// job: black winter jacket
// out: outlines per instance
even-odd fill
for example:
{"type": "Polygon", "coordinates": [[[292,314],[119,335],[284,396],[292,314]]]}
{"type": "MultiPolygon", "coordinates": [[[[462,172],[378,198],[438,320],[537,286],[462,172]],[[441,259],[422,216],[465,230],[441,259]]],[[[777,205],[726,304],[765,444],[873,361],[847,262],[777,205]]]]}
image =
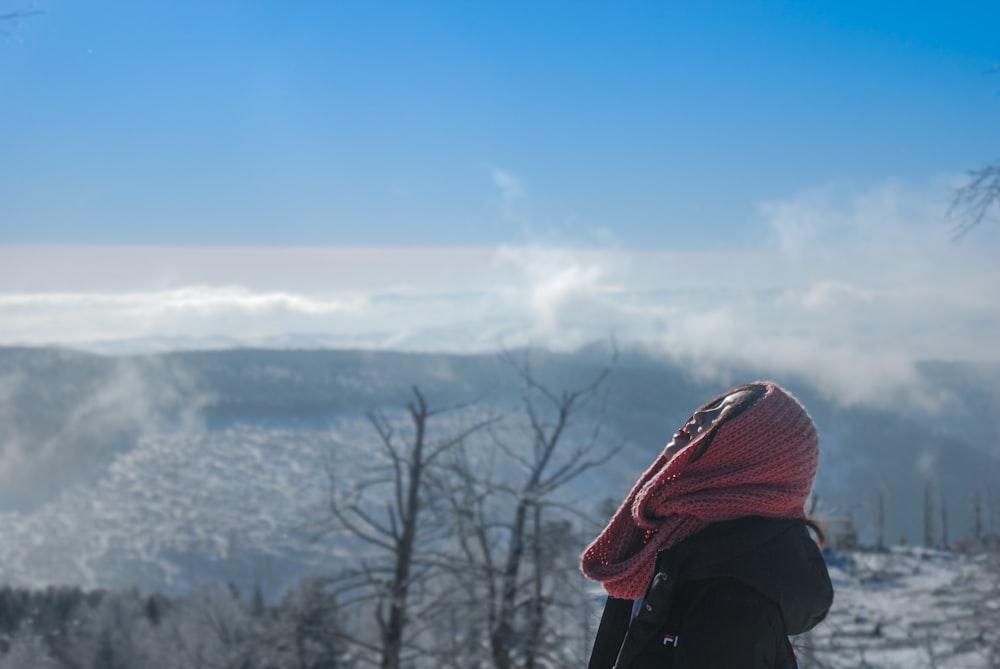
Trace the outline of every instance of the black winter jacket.
{"type": "Polygon", "coordinates": [[[825,562],[803,521],[752,517],[714,524],[673,548],[658,552],[655,574],[642,600],[637,605],[631,600],[608,598],[587,669],[790,669],[797,666],[787,636],[807,631],[824,619],[833,601],[833,592],[825,562]]]}

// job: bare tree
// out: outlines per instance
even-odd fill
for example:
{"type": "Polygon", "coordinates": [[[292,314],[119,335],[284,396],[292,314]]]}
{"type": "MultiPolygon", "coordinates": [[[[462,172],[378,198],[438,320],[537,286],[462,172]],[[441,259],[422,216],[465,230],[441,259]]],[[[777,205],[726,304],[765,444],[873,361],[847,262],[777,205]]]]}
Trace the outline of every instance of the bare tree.
{"type": "Polygon", "coordinates": [[[947,550],[950,546],[950,541],[948,529],[948,520],[947,507],[943,494],[939,504],[939,508],[941,531],[941,548],[947,550]]]}
{"type": "Polygon", "coordinates": [[[925,548],[934,548],[934,540],[935,492],[935,488],[932,476],[926,475],[924,482],[923,509],[923,544],[925,548]]]}
{"type": "Polygon", "coordinates": [[[45,11],[31,8],[22,8],[16,10],[0,13],[0,37],[7,37],[12,34],[5,26],[17,27],[23,19],[43,14],[45,11]]]}
{"type": "Polygon", "coordinates": [[[977,489],[973,492],[972,499],[973,527],[973,537],[977,543],[982,539],[983,533],[983,498],[981,489],[977,489]]]}
{"type": "Polygon", "coordinates": [[[363,590],[363,596],[375,600],[379,637],[380,666],[384,669],[400,669],[408,623],[412,620],[410,594],[415,582],[429,578],[429,571],[437,566],[433,561],[420,559],[417,554],[418,541],[422,542],[439,530],[422,522],[424,513],[432,502],[433,470],[442,455],[459,445],[472,434],[497,420],[495,416],[487,416],[442,439],[432,439],[427,431],[429,421],[443,412],[463,407],[431,409],[419,388],[413,387],[414,399],[406,405],[411,430],[400,434],[393,422],[381,413],[369,412],[368,418],[377,435],[381,453],[388,462],[374,477],[354,484],[353,489],[346,490],[331,476],[330,510],[337,525],[349,535],[373,548],[387,560],[382,564],[362,564],[359,569],[346,575],[344,588],[363,590]]]}
{"type": "Polygon", "coordinates": [[[341,665],[340,658],[343,651],[344,639],[339,606],[335,596],[328,591],[326,579],[306,578],[299,583],[297,588],[286,593],[280,607],[281,616],[257,634],[251,657],[268,660],[265,666],[277,664],[295,669],[336,669],[341,665]],[[285,665],[280,663],[280,659],[286,659],[285,665]]]}
{"type": "Polygon", "coordinates": [[[885,530],[885,485],[877,487],[874,512],[875,548],[879,551],[885,550],[885,542],[884,538],[885,530]]]}
{"type": "MultiPolygon", "coordinates": [[[[946,216],[951,221],[953,229],[953,238],[958,239],[962,237],[972,229],[990,218],[992,214],[1000,213],[1000,159],[979,169],[969,171],[967,183],[955,191],[946,216]]],[[[989,73],[996,74],[1000,73],[1000,63],[992,67],[989,73]]]]}
{"type": "Polygon", "coordinates": [[[946,215],[953,225],[953,237],[957,239],[962,237],[972,229],[991,218],[991,214],[1000,213],[1000,160],[980,169],[968,172],[969,182],[956,190],[946,215]]]}
{"type": "Polygon", "coordinates": [[[451,498],[463,564],[455,569],[471,576],[456,576],[465,588],[474,619],[484,619],[484,628],[479,631],[488,641],[490,660],[497,669],[510,669],[517,664],[527,669],[545,664],[545,636],[552,607],[574,606],[553,596],[561,571],[580,579],[575,565],[577,545],[559,519],[568,517],[569,510],[560,507],[554,493],[587,471],[604,464],[620,447],[602,447],[601,421],[596,419],[581,440],[568,438],[566,433],[581,413],[598,400],[613,363],[600,370],[591,380],[572,390],[554,391],[539,381],[530,364],[529,353],[518,359],[508,352],[503,356],[520,378],[522,387],[521,403],[529,447],[521,430],[494,436],[493,455],[501,455],[506,465],[515,464],[518,475],[498,474],[495,460],[473,458],[467,450],[455,451],[451,498]],[[572,552],[573,567],[562,562],[558,544],[572,552]]]}
{"type": "Polygon", "coordinates": [[[19,20],[44,13],[42,10],[23,8],[5,13],[0,13],[0,21],[5,22],[15,22],[19,20]]]}
{"type": "Polygon", "coordinates": [[[7,647],[6,651],[0,658],[0,669],[58,669],[61,665],[52,657],[48,648],[43,639],[32,631],[27,629],[22,629],[5,640],[7,647]]]}

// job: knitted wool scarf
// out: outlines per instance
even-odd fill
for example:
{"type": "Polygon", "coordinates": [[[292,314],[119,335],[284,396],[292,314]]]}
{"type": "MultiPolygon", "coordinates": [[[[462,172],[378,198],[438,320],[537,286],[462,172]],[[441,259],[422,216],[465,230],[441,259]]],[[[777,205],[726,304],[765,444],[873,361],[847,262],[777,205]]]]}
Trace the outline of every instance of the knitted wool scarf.
{"type": "Polygon", "coordinates": [[[800,403],[786,391],[772,382],[758,382],[766,392],[749,408],[728,420],[723,416],[709,447],[694,462],[690,461],[703,434],[672,455],[663,452],[639,479],[608,525],[582,555],[581,567],[587,578],[601,582],[610,596],[631,600],[642,596],[653,574],[656,553],[689,538],[712,523],[748,516],[805,518],[804,509],[818,466],[818,437],[814,423],[800,403]]]}

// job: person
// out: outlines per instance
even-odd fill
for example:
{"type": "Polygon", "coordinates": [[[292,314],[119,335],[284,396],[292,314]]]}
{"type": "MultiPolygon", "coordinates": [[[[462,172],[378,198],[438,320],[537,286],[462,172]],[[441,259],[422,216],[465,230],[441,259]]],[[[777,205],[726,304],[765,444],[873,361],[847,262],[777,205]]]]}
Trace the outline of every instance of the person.
{"type": "Polygon", "coordinates": [[[824,559],[813,534],[822,542],[822,530],[806,517],[805,506],[818,467],[819,441],[815,424],[802,405],[791,394],[773,382],[762,381],[732,388],[696,411],[637,482],[607,526],[581,556],[584,575],[602,584],[608,596],[587,669],[716,669],[793,668],[798,666],[788,636],[804,633],[824,619],[833,601],[833,590],[824,559]]]}

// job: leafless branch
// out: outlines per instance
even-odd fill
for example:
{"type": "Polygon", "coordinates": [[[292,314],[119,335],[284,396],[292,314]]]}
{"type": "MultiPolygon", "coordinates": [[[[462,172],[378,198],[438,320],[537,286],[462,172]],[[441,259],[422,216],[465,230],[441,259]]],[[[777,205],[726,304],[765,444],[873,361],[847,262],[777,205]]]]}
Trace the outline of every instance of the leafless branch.
{"type": "Polygon", "coordinates": [[[990,218],[990,214],[1000,209],[1000,160],[983,168],[968,172],[969,181],[955,192],[947,212],[947,217],[952,223],[953,239],[960,239],[972,229],[990,218]]]}
{"type": "Polygon", "coordinates": [[[393,550],[393,543],[364,529],[354,522],[352,515],[357,517],[372,529],[390,537],[394,536],[391,530],[380,525],[356,505],[343,509],[332,501],[329,507],[331,512],[340,523],[353,535],[369,544],[388,550],[393,550]]]}
{"type": "Polygon", "coordinates": [[[0,21],[18,21],[18,20],[44,14],[45,10],[24,8],[1,14],[0,15],[0,21]]]}
{"type": "Polygon", "coordinates": [[[453,448],[461,443],[471,435],[497,423],[503,419],[502,415],[491,414],[480,421],[474,423],[463,430],[437,445],[430,450],[426,458],[428,464],[433,463],[442,453],[453,448]]]}
{"type": "Polygon", "coordinates": [[[42,10],[29,8],[24,8],[0,14],[0,38],[11,38],[15,36],[13,29],[19,26],[21,20],[46,13],[42,10]],[[9,26],[13,28],[9,31],[5,26],[9,26]]]}

